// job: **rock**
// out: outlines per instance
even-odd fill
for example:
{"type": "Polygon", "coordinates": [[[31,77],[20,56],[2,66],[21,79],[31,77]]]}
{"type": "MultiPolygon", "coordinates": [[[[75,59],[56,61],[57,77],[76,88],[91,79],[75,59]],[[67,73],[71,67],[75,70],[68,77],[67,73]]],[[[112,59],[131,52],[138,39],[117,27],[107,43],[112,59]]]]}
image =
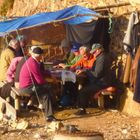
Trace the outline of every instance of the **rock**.
{"type": "Polygon", "coordinates": [[[9,123],[9,127],[10,126],[15,129],[17,125],[17,122],[15,121],[10,121],[9,123]]]}
{"type": "Polygon", "coordinates": [[[28,128],[29,124],[27,121],[23,121],[19,123],[18,123],[16,127],[16,129],[23,129],[24,130],[28,128]]]}
{"type": "Polygon", "coordinates": [[[4,135],[4,134],[8,133],[8,127],[3,127],[1,128],[0,129],[0,134],[4,135]]]}
{"type": "Polygon", "coordinates": [[[29,124],[27,121],[23,121],[21,122],[11,122],[10,126],[15,129],[19,129],[24,130],[28,128],[29,124]]]}
{"type": "Polygon", "coordinates": [[[34,135],[35,140],[36,139],[40,139],[41,137],[42,136],[38,133],[34,135]]]}
{"type": "Polygon", "coordinates": [[[127,129],[123,129],[122,132],[123,134],[127,134],[128,133],[127,129]]]}
{"type": "Polygon", "coordinates": [[[0,112],[0,120],[4,119],[3,118],[3,113],[0,112]]]}
{"type": "Polygon", "coordinates": [[[64,125],[62,124],[64,123],[58,122],[52,122],[46,127],[48,134],[50,132],[54,132],[61,129],[64,125]]]}
{"type": "Polygon", "coordinates": [[[10,137],[14,137],[15,133],[10,133],[9,135],[10,137]]]}
{"type": "Polygon", "coordinates": [[[39,124],[33,124],[32,123],[31,128],[35,128],[39,127],[39,124]]]}
{"type": "Polygon", "coordinates": [[[3,116],[2,120],[6,123],[7,123],[11,120],[10,119],[6,114],[3,114],[3,116]]]}

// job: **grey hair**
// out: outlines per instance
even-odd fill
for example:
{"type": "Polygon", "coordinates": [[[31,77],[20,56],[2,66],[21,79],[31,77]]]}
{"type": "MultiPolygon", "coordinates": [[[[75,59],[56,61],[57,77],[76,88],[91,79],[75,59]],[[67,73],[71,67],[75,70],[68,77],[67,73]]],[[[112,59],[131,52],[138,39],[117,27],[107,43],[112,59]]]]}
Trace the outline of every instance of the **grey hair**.
{"type": "Polygon", "coordinates": [[[79,50],[83,50],[85,52],[89,52],[90,49],[88,47],[82,46],[79,48],[79,50]]]}
{"type": "Polygon", "coordinates": [[[11,39],[13,40],[10,40],[9,44],[7,44],[11,47],[14,47],[18,42],[19,41],[15,39],[11,39]]]}
{"type": "Polygon", "coordinates": [[[31,55],[31,56],[38,57],[42,55],[43,54],[36,54],[32,52],[31,55]]]}

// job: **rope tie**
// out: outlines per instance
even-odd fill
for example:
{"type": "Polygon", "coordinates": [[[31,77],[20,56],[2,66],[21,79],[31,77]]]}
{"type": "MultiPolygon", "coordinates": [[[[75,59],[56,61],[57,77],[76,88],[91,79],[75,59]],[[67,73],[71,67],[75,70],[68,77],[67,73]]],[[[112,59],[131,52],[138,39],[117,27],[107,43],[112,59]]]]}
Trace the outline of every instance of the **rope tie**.
{"type": "Polygon", "coordinates": [[[108,33],[112,33],[113,31],[113,25],[112,16],[113,15],[109,14],[109,19],[108,17],[109,23],[108,33]]]}

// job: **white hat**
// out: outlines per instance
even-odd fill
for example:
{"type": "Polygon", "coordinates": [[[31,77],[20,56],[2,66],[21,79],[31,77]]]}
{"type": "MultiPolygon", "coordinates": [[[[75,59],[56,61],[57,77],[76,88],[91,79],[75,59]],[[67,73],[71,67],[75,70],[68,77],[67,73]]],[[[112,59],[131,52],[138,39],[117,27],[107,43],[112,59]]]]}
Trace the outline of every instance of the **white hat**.
{"type": "Polygon", "coordinates": [[[37,57],[41,55],[42,53],[43,55],[43,49],[37,46],[32,46],[31,49],[31,55],[34,55],[32,56],[37,57]]]}

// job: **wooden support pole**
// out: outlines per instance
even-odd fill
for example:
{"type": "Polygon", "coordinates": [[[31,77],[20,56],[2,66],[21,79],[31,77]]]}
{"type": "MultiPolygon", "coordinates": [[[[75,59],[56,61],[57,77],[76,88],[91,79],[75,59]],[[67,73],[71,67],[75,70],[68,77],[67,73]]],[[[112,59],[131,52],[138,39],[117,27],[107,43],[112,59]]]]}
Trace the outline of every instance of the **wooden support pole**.
{"type": "Polygon", "coordinates": [[[27,104],[27,106],[29,106],[33,104],[31,99],[30,99],[27,104]]]}
{"type": "Polygon", "coordinates": [[[17,116],[17,114],[15,108],[7,102],[7,101],[0,97],[0,114],[4,114],[2,113],[7,114],[5,115],[9,117],[13,120],[16,120],[17,116]]]}
{"type": "Polygon", "coordinates": [[[1,102],[0,105],[0,113],[4,113],[5,107],[6,109],[6,104],[3,102],[1,102]]]}
{"type": "Polygon", "coordinates": [[[18,111],[20,108],[20,103],[19,98],[16,98],[15,101],[15,109],[18,111]]]}
{"type": "Polygon", "coordinates": [[[104,96],[102,95],[101,94],[98,98],[98,105],[100,109],[104,109],[104,96]]]}
{"type": "Polygon", "coordinates": [[[116,7],[127,6],[131,4],[128,2],[124,2],[126,3],[119,3],[105,6],[101,6],[93,8],[91,9],[96,11],[97,10],[99,10],[109,8],[115,8],[116,7]]]}
{"type": "MultiPolygon", "coordinates": [[[[99,6],[94,8],[90,8],[91,10],[98,11],[106,10],[108,8],[115,8],[116,7],[127,6],[131,4],[129,2],[125,2],[123,3],[119,3],[105,6],[99,6]]],[[[17,16],[13,17],[15,16],[6,17],[0,16],[0,19],[3,20],[4,18],[8,19],[12,19],[21,17],[25,17],[23,16],[18,16],[20,17],[17,16]]],[[[51,9],[53,12],[54,8],[54,3],[52,3],[51,5],[51,9]]]]}
{"type": "Polygon", "coordinates": [[[127,60],[126,61],[124,73],[123,82],[123,83],[127,84],[128,82],[129,84],[130,74],[132,63],[132,58],[130,54],[127,55],[127,60]]]}

